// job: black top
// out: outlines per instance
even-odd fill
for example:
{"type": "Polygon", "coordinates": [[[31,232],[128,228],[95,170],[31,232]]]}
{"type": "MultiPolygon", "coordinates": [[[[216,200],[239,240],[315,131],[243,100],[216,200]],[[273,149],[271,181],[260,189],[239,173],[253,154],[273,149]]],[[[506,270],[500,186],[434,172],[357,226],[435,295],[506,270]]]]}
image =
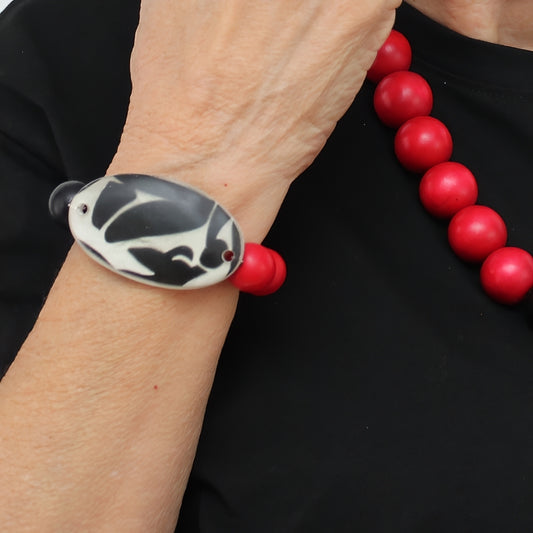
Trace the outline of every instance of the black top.
{"type": "MultiPolygon", "coordinates": [[[[253,533],[531,531],[533,526],[533,334],[524,305],[512,309],[492,302],[480,288],[478,267],[465,264],[453,255],[446,240],[446,224],[426,214],[417,196],[418,177],[401,170],[392,151],[394,132],[377,122],[371,105],[373,85],[367,84],[311,168],[294,184],[266,243],[283,253],[290,270],[286,285],[276,294],[262,299],[243,295],[217,374],[196,459],[177,531],[253,533]]],[[[103,172],[116,146],[126,107],[128,55],[137,14],[135,2],[15,1],[0,18],[0,118],[2,201],[1,328],[10,349],[19,344],[68,245],[67,233],[46,221],[48,191],[65,176],[88,180],[103,172]],[[65,24],[53,27],[51,17],[59,17],[65,24]]],[[[509,243],[533,251],[532,179],[533,53],[459,37],[405,5],[398,12],[397,27],[410,39],[414,52],[413,69],[427,78],[435,94],[434,116],[447,123],[455,142],[453,159],[467,165],[477,175],[481,203],[495,208],[508,223],[509,243]]]]}
{"type": "Polygon", "coordinates": [[[139,10],[138,1],[110,0],[38,0],[14,0],[0,16],[0,375],[14,355],[34,322],[44,298],[71,242],[68,232],[48,217],[47,198],[54,187],[66,179],[89,181],[104,174],[115,151],[125,119],[130,89],[129,60],[139,10]]]}

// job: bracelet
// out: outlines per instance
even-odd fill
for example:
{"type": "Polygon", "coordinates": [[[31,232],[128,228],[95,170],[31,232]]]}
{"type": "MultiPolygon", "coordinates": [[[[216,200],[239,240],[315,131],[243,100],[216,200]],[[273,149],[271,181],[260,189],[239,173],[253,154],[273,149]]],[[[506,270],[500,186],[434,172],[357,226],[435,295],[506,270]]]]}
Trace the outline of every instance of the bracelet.
{"type": "Polygon", "coordinates": [[[258,295],[272,294],[283,284],[286,276],[286,266],[280,255],[275,251],[255,243],[244,243],[238,224],[231,214],[206,194],[184,183],[177,183],[153,176],[138,174],[122,174],[100,178],[87,184],[76,181],[68,181],[55,188],[49,199],[49,211],[54,219],[67,221],[74,239],[91,258],[116,273],[144,284],[173,289],[193,289],[207,287],[228,279],[240,290],[258,295]]]}

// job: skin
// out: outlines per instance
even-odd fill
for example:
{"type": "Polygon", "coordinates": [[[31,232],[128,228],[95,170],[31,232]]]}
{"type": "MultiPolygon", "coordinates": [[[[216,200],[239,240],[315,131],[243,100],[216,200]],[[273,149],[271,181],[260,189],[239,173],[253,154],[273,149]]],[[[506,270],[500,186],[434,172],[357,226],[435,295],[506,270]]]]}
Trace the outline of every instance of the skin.
{"type": "Polygon", "coordinates": [[[466,36],[503,45],[526,49],[533,50],[533,4],[528,0],[407,0],[408,3],[438,22],[466,36]]]}
{"type": "MultiPolygon", "coordinates": [[[[237,304],[237,291],[226,283],[204,290],[177,293],[144,286],[120,277],[95,264],[74,245],[62,269],[36,325],[0,386],[0,521],[3,531],[99,531],[173,531],[189,474],[218,357],[237,304]]],[[[195,0],[144,0],[131,65],[133,87],[129,111],[121,143],[108,173],[143,172],[188,182],[212,195],[237,218],[247,241],[259,241],[265,236],[292,181],[311,163],[357,92],[377,50],[390,31],[398,0],[272,0],[265,2],[195,0]]],[[[411,2],[427,11],[449,2],[411,2]]]]}
{"type": "MultiPolygon", "coordinates": [[[[75,246],[66,260],[37,323],[0,386],[0,521],[3,531],[111,531],[173,531],[190,470],[217,361],[236,306],[238,293],[228,282],[206,290],[177,292],[147,287],[114,275],[91,261],[75,246]]],[[[391,29],[397,0],[330,0],[271,0],[267,2],[196,0],[144,0],[131,65],[133,88],[124,134],[108,173],[141,172],[187,181],[212,195],[238,219],[246,241],[260,241],[268,230],[291,182],[309,165],[356,94],[377,51],[391,29]]]]}

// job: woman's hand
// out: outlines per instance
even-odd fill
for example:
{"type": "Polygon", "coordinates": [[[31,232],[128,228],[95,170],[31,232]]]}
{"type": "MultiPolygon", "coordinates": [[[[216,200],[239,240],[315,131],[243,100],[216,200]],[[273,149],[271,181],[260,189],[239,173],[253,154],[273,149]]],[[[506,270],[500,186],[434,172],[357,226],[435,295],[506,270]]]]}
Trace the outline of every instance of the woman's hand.
{"type": "MultiPolygon", "coordinates": [[[[141,285],[115,275],[89,259],[75,246],[65,263],[34,328],[0,386],[0,420],[4,461],[0,461],[0,522],[7,531],[173,531],[194,454],[217,361],[236,306],[237,290],[223,283],[204,290],[179,293],[141,285]]],[[[260,240],[266,232],[291,181],[313,160],[355,95],[376,52],[391,28],[396,0],[143,0],[132,64],[133,91],[126,127],[110,172],[147,172],[190,182],[215,196],[238,219],[246,240],[260,240]]]]}
{"type": "Polygon", "coordinates": [[[246,181],[255,192],[274,187],[284,190],[314,159],[357,93],[377,50],[390,32],[399,0],[142,0],[140,21],[131,64],[133,88],[129,113],[117,162],[124,157],[131,161],[133,153],[139,164],[182,179],[190,179],[210,193],[220,194],[220,187],[246,181]]]}

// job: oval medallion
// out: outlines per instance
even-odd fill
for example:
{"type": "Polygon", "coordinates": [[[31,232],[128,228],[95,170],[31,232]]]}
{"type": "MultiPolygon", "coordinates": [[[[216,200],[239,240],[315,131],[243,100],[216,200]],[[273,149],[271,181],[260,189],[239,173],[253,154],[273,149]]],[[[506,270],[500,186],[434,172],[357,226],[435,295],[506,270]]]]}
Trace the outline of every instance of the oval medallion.
{"type": "Polygon", "coordinates": [[[186,184],[173,182],[151,176],[136,174],[123,174],[100,178],[83,187],[72,199],[69,211],[69,225],[73,236],[88,255],[111,270],[142,283],[176,289],[191,289],[209,286],[224,280],[236,270],[242,261],[243,241],[238,225],[231,215],[210,197],[186,184]]]}

